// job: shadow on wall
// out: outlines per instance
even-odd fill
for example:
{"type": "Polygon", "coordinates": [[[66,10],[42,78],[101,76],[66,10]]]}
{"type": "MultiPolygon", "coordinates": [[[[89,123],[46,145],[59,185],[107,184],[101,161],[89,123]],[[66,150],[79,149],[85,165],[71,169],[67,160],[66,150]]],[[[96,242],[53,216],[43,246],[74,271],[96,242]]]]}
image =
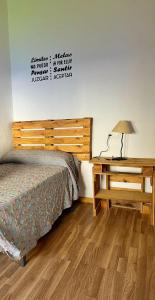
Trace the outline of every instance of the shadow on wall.
{"type": "Polygon", "coordinates": [[[81,169],[81,165],[80,164],[79,173],[79,183],[80,189],[79,194],[80,196],[84,196],[86,193],[86,186],[85,181],[83,177],[81,169]]]}

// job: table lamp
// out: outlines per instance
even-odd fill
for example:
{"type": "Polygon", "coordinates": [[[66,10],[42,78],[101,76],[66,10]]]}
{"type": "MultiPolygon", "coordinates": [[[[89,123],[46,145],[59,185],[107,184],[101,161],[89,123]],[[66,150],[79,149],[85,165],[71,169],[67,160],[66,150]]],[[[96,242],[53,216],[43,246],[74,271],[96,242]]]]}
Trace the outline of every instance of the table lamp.
{"type": "Polygon", "coordinates": [[[121,133],[121,143],[120,156],[118,157],[114,157],[111,159],[116,160],[124,160],[128,158],[123,157],[122,154],[123,150],[123,146],[124,134],[129,134],[134,133],[134,129],[131,122],[130,121],[122,120],[120,121],[119,121],[113,129],[112,132],[121,133]]]}

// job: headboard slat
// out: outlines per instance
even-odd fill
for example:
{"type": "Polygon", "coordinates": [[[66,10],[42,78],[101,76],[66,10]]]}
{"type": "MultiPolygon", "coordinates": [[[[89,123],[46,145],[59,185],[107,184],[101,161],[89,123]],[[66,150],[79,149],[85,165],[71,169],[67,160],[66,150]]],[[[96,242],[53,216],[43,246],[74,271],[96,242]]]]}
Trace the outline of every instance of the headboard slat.
{"type": "Polygon", "coordinates": [[[71,119],[53,120],[49,120],[31,121],[27,121],[13,122],[13,129],[26,129],[31,128],[29,129],[36,128],[47,128],[45,129],[52,128],[57,128],[74,127],[90,127],[90,122],[91,118],[85,118],[81,119],[71,119]]]}
{"type": "Polygon", "coordinates": [[[92,118],[85,118],[81,119],[69,119],[53,120],[25,121],[17,122],[13,122],[12,128],[13,134],[13,145],[15,149],[33,149],[55,150],[59,150],[72,153],[76,156],[81,160],[88,160],[91,158],[92,148],[92,118]]]}

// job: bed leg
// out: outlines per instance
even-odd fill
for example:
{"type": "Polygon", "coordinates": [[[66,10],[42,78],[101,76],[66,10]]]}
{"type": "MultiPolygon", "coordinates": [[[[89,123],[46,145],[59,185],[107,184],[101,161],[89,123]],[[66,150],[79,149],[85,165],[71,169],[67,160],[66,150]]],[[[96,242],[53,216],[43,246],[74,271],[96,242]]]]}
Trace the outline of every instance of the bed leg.
{"type": "Polygon", "coordinates": [[[22,258],[19,262],[20,266],[24,267],[26,265],[27,261],[26,260],[26,256],[22,257],[22,258]]]}

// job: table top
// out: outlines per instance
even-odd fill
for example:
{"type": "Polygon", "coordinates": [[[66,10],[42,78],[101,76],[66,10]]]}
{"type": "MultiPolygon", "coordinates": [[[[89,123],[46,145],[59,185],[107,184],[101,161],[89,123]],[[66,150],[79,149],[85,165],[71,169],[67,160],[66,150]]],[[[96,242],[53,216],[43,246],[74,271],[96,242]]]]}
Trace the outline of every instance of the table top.
{"type": "Polygon", "coordinates": [[[102,164],[115,166],[136,167],[144,167],[146,166],[155,167],[155,158],[132,158],[130,157],[125,160],[114,160],[110,157],[94,157],[89,161],[95,164],[102,164]]]}

